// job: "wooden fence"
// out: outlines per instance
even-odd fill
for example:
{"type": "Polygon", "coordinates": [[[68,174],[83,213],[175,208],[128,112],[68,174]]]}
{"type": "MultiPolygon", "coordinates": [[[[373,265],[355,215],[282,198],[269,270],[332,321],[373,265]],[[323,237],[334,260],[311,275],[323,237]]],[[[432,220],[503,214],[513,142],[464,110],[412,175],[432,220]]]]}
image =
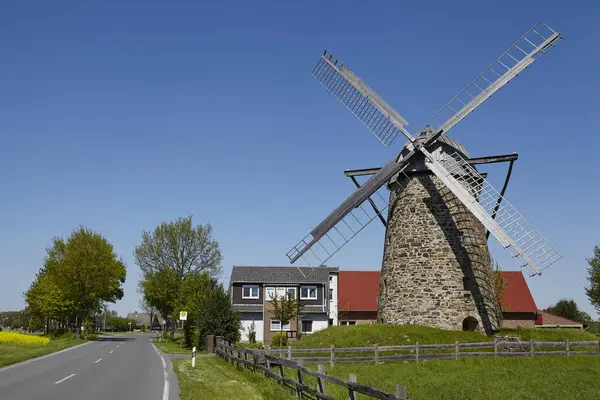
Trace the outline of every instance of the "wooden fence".
{"type": "Polygon", "coordinates": [[[457,341],[453,344],[421,344],[417,342],[413,345],[391,346],[380,346],[376,345],[364,347],[337,348],[333,345],[328,348],[298,349],[290,346],[286,349],[277,348],[272,350],[268,345],[265,350],[265,354],[277,355],[288,360],[301,360],[305,362],[317,363],[328,362],[333,369],[335,362],[374,362],[376,365],[384,361],[415,361],[437,359],[455,359],[465,357],[527,357],[561,355],[567,356],[579,354],[600,355],[600,341],[571,341],[567,340],[563,342],[523,341],[516,342],[512,341],[501,341],[470,343],[461,343],[457,341]],[[352,355],[343,357],[343,353],[370,353],[374,355],[358,356],[352,355]],[[404,354],[380,355],[394,351],[399,352],[404,352],[404,354]],[[588,348],[585,350],[572,350],[581,347],[588,348]],[[516,349],[516,351],[505,351],[506,348],[516,349]],[[474,350],[488,350],[486,351],[472,351],[474,350]],[[430,351],[437,351],[431,354],[430,351]]]}
{"type": "Polygon", "coordinates": [[[311,370],[303,365],[303,360],[295,361],[277,357],[258,350],[238,348],[221,340],[217,340],[215,352],[223,358],[235,363],[239,369],[246,368],[253,372],[260,371],[264,372],[265,376],[272,378],[294,390],[298,399],[305,397],[327,400],[336,400],[325,393],[326,382],[347,388],[349,400],[355,400],[359,393],[375,399],[406,400],[406,388],[400,385],[396,385],[396,394],[382,392],[369,386],[358,384],[356,374],[350,374],[349,381],[345,381],[341,379],[327,375],[323,365],[318,364],[318,371],[311,370]],[[306,384],[305,379],[307,375],[316,378],[317,383],[315,388],[306,384]],[[296,379],[285,376],[284,367],[295,370],[296,379]]]}

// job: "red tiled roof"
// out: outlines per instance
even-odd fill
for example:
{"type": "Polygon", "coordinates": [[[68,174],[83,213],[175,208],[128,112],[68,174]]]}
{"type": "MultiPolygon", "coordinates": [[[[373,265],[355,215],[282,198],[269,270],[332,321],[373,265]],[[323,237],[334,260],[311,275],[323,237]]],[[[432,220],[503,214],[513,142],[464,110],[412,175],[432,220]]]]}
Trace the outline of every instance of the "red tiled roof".
{"type": "Polygon", "coordinates": [[[339,271],[338,276],[338,311],[377,311],[377,298],[379,295],[380,271],[339,271]]]}
{"type": "Polygon", "coordinates": [[[523,275],[521,271],[502,271],[501,274],[506,283],[504,291],[500,294],[502,309],[505,312],[529,312],[536,313],[538,309],[533,298],[523,275]]]}
{"type": "Polygon", "coordinates": [[[580,327],[584,326],[581,323],[573,321],[563,317],[557,316],[541,310],[538,310],[538,317],[535,324],[538,325],[556,325],[567,326],[580,327]]]}

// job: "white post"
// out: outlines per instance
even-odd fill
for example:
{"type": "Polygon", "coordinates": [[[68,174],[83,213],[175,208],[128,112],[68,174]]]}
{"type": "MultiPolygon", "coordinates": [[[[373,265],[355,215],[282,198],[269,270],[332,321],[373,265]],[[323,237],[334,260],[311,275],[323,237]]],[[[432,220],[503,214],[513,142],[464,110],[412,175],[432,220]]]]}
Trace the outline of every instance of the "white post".
{"type": "Polygon", "coordinates": [[[192,350],[192,368],[195,368],[196,354],[196,347],[194,346],[192,350]]]}

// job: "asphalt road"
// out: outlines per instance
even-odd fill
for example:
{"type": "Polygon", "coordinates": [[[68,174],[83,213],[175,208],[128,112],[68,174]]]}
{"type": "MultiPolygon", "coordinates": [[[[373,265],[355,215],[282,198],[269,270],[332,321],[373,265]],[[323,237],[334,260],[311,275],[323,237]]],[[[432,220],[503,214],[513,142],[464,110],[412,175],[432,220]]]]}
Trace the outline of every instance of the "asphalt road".
{"type": "Polygon", "coordinates": [[[109,399],[144,400],[154,399],[161,400],[178,400],[178,388],[177,379],[173,372],[170,360],[160,355],[151,342],[152,335],[136,334],[132,335],[104,338],[42,358],[0,368],[0,399],[21,400],[71,400],[105,400],[109,399]]]}

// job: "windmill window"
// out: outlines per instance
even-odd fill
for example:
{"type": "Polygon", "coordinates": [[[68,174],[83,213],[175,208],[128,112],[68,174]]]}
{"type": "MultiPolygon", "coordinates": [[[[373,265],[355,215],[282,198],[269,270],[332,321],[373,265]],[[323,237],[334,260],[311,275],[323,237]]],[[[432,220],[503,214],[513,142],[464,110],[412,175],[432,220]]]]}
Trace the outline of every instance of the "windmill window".
{"type": "Polygon", "coordinates": [[[471,286],[470,281],[468,277],[463,277],[463,290],[468,291],[472,290],[471,289],[471,286]]]}

